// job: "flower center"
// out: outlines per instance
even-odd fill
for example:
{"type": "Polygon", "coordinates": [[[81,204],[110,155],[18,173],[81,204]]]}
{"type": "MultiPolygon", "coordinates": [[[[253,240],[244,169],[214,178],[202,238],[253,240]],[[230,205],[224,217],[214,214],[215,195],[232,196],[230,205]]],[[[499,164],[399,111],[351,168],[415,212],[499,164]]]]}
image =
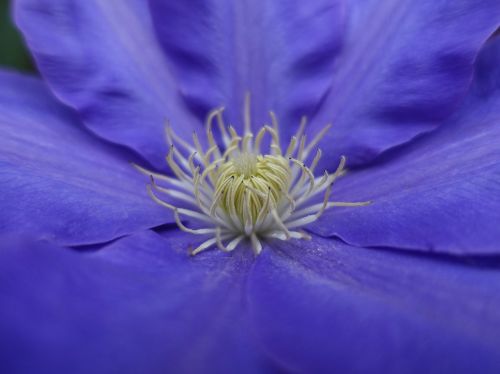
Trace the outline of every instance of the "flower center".
{"type": "Polygon", "coordinates": [[[286,159],[280,156],[268,155],[264,156],[250,153],[242,153],[230,159],[220,167],[216,187],[215,195],[219,205],[227,214],[238,218],[241,224],[247,219],[247,215],[254,225],[259,214],[266,206],[277,206],[285,196],[285,192],[288,191],[291,177],[291,170],[286,159]]]}
{"type": "Polygon", "coordinates": [[[330,201],[332,185],[344,172],[345,158],[341,157],[337,170],[331,174],[326,171],[315,178],[314,172],[321,157],[321,151],[312,152],[330,126],[321,129],[309,143],[304,132],[306,123],[305,117],[286,148],[281,148],[278,123],[274,113],[270,112],[272,126],[264,126],[254,135],[251,128],[249,100],[248,95],[245,104],[243,137],[232,127],[226,127],[222,115],[223,107],[212,111],[207,118],[206,132],[207,148],[203,147],[195,132],[192,145],[174,133],[168,125],[166,129],[168,141],[172,144],[166,160],[174,176],[161,175],[135,165],[140,172],[150,177],[151,183],[147,186],[150,197],[157,203],[173,211],[176,222],[182,231],[206,237],[191,253],[196,254],[216,245],[223,251],[233,251],[244,239],[248,238],[255,253],[259,254],[262,249],[262,242],[269,239],[287,240],[292,239],[309,239],[310,235],[299,229],[315,221],[328,209],[335,206],[363,206],[370,202],[338,202],[330,201]],[[270,137],[270,149],[264,150],[260,145],[265,135],[270,137]],[[220,139],[216,142],[212,129],[214,121],[219,126],[220,139]],[[319,202],[314,198],[321,194],[324,198],[319,202]],[[184,223],[189,220],[189,227],[184,223]],[[173,146],[175,142],[179,148],[173,146]]]}

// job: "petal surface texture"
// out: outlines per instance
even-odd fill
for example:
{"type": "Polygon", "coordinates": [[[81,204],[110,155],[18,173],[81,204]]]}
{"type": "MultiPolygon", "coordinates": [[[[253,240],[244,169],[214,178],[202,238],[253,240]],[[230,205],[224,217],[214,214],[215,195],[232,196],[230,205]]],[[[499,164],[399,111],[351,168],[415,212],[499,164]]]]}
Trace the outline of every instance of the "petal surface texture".
{"type": "Polygon", "coordinates": [[[294,131],[303,114],[313,119],[308,131],[311,136],[327,123],[334,123],[323,143],[324,159],[322,166],[333,168],[341,154],[346,155],[351,165],[358,165],[369,161],[386,149],[406,142],[421,133],[431,131],[452,114],[464,97],[472,77],[474,61],[481,46],[500,24],[500,5],[497,0],[432,1],[395,0],[341,1],[265,1],[193,0],[180,2],[157,0],[150,0],[154,21],[161,42],[192,107],[206,108],[221,104],[238,111],[230,113],[231,123],[241,123],[240,114],[243,91],[250,90],[253,98],[253,117],[258,124],[267,121],[266,111],[273,108],[289,131],[285,131],[286,138],[294,131]]]}
{"type": "Polygon", "coordinates": [[[40,70],[59,99],[80,112],[85,123],[94,132],[108,140],[132,147],[158,167],[163,167],[166,148],[163,133],[166,118],[177,125],[180,133],[186,131],[188,135],[197,124],[189,114],[180,98],[176,84],[166,65],[161,51],[152,32],[148,8],[144,0],[117,1],[99,0],[79,1],[61,0],[20,0],[15,3],[15,19],[23,33],[40,70]]]}
{"type": "Polygon", "coordinates": [[[350,247],[336,240],[315,238],[311,242],[277,243],[263,251],[256,264],[249,280],[249,309],[263,345],[273,356],[287,363],[290,372],[409,373],[466,373],[473,372],[496,373],[500,369],[499,338],[500,319],[497,311],[500,303],[500,277],[498,257],[492,264],[492,268],[468,265],[451,259],[437,259],[432,256],[413,256],[406,253],[350,247]]]}
{"type": "Polygon", "coordinates": [[[40,245],[30,247],[2,242],[0,269],[0,341],[3,372],[16,373],[20,372],[123,373],[189,373],[208,372],[229,373],[231,368],[244,373],[266,372],[273,366],[258,354],[249,333],[245,311],[245,282],[254,258],[250,251],[243,251],[230,257],[217,250],[206,256],[192,257],[186,254],[191,238],[174,229],[165,239],[150,231],[120,240],[97,252],[79,253],[67,249],[40,245]]]}
{"type": "Polygon", "coordinates": [[[107,372],[111,369],[123,372],[265,372],[278,369],[295,372],[364,372],[368,369],[390,373],[452,372],[463,373],[476,369],[483,373],[496,373],[499,368],[498,314],[500,287],[498,261],[477,266],[452,260],[351,247],[331,239],[315,238],[308,242],[271,243],[256,261],[249,250],[238,251],[229,256],[219,251],[212,251],[196,257],[188,257],[186,249],[193,238],[173,229],[162,237],[155,233],[146,232],[122,239],[95,252],[78,252],[42,244],[27,246],[2,238],[0,250],[0,362],[5,372],[107,372]]]}
{"type": "Polygon", "coordinates": [[[379,246],[415,249],[460,254],[500,254],[500,232],[498,224],[500,220],[500,149],[498,145],[500,134],[500,38],[496,37],[488,43],[478,61],[476,78],[470,94],[460,111],[456,114],[435,133],[421,138],[407,146],[389,153],[372,167],[352,173],[339,183],[334,200],[354,199],[373,200],[373,204],[359,209],[333,209],[325,214],[321,221],[310,228],[322,235],[338,235],[350,243],[363,246],[379,246]]]}
{"type": "Polygon", "coordinates": [[[328,87],[330,74],[341,46],[345,19],[345,4],[343,0],[285,1],[256,1],[204,0],[173,1],[151,0],[151,11],[159,39],[174,68],[191,107],[199,107],[202,114],[212,107],[223,104],[226,108],[230,123],[236,126],[242,126],[241,110],[246,90],[252,94],[252,116],[254,125],[260,126],[269,120],[268,110],[276,110],[282,120],[286,110],[294,111],[297,126],[301,115],[310,114],[328,87]]]}
{"type": "Polygon", "coordinates": [[[480,49],[489,36],[500,26],[500,4],[497,0],[477,1],[473,0],[455,1],[372,0],[364,1],[349,1],[350,21],[344,45],[344,49],[332,79],[331,88],[315,119],[315,128],[322,127],[323,123],[332,121],[334,126],[324,140],[326,158],[345,154],[352,165],[359,165],[391,147],[404,143],[419,134],[433,130],[451,115],[459,106],[466,94],[473,75],[474,62],[480,49]]]}
{"type": "Polygon", "coordinates": [[[106,144],[95,136],[89,133],[70,111],[60,105],[41,82],[37,79],[0,71],[0,125],[2,132],[0,139],[0,209],[2,213],[0,228],[2,232],[19,233],[32,237],[55,241],[59,243],[75,245],[108,241],[123,235],[171,221],[169,214],[150,200],[145,191],[146,180],[128,163],[135,160],[133,155],[116,146],[106,144]]]}

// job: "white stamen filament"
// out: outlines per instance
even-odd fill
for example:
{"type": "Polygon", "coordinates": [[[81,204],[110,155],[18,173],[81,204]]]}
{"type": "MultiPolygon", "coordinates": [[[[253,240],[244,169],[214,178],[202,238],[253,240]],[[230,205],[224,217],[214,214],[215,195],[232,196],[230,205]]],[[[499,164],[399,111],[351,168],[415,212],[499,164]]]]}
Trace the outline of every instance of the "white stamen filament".
{"type": "Polygon", "coordinates": [[[313,173],[321,157],[321,150],[317,150],[309,167],[305,163],[314,147],[320,142],[330,127],[326,126],[307,144],[305,134],[306,118],[302,119],[298,130],[285,149],[281,147],[279,137],[279,123],[274,113],[270,112],[272,126],[264,126],[253,136],[250,113],[250,99],[248,94],[245,98],[244,119],[244,133],[241,137],[233,127],[226,128],[222,115],[224,108],[218,108],[209,113],[206,123],[206,136],[208,147],[204,149],[197,134],[193,134],[193,146],[174,133],[170,126],[166,125],[166,137],[171,146],[167,156],[167,163],[175,176],[166,176],[135,165],[138,171],[150,177],[147,192],[154,201],[164,207],[173,211],[175,220],[181,230],[196,235],[205,236],[205,240],[191,251],[194,255],[215,245],[226,252],[233,251],[245,238],[249,240],[255,254],[259,254],[263,248],[262,241],[271,238],[282,240],[297,239],[311,239],[308,234],[294,229],[314,222],[329,208],[339,206],[347,207],[364,206],[371,202],[339,202],[329,201],[333,183],[344,173],[345,157],[341,158],[338,168],[332,175],[325,171],[321,177],[315,177],[313,173]],[[264,154],[261,149],[262,140],[266,134],[270,137],[269,151],[264,154]],[[218,144],[212,130],[214,120],[218,126],[222,148],[218,144]],[[306,204],[319,193],[324,195],[322,203],[306,204]],[[186,226],[181,217],[187,217],[193,227],[186,226]],[[158,197],[157,193],[166,197],[166,201],[158,197]],[[179,143],[180,149],[173,145],[179,143]]]}

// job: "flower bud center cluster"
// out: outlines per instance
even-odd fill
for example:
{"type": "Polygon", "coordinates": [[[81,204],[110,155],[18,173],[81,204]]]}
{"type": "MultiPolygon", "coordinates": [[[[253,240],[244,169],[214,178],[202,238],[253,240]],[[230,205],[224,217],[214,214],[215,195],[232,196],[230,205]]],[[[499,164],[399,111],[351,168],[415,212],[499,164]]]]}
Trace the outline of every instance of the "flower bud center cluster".
{"type": "Polygon", "coordinates": [[[315,176],[314,172],[321,158],[321,149],[314,150],[330,127],[329,125],[318,131],[309,142],[305,133],[306,119],[302,120],[285,148],[281,142],[280,129],[276,116],[270,111],[271,126],[265,125],[252,132],[250,113],[250,99],[248,94],[245,99],[243,132],[239,134],[233,126],[226,127],[222,114],[224,108],[215,109],[208,115],[205,129],[206,141],[205,148],[195,132],[191,144],[179,136],[167,125],[166,130],[167,139],[171,145],[166,160],[174,176],[162,175],[136,165],[136,169],[150,177],[150,183],[147,187],[148,194],[158,204],[172,211],[180,230],[206,238],[190,253],[194,255],[214,246],[228,252],[233,251],[243,241],[249,242],[256,255],[261,253],[264,240],[309,239],[310,235],[301,228],[319,219],[326,209],[336,206],[365,206],[371,202],[345,202],[329,201],[333,183],[344,173],[345,157],[341,157],[337,168],[332,174],[325,170],[322,174],[315,176]],[[218,127],[218,138],[213,131],[214,122],[218,127]]]}
{"type": "Polygon", "coordinates": [[[266,207],[278,206],[288,190],[291,182],[291,169],[286,159],[277,155],[256,155],[252,153],[241,153],[225,162],[219,169],[219,175],[216,184],[216,196],[219,196],[219,206],[227,213],[243,223],[249,217],[254,224],[260,212],[267,212],[266,207]]]}

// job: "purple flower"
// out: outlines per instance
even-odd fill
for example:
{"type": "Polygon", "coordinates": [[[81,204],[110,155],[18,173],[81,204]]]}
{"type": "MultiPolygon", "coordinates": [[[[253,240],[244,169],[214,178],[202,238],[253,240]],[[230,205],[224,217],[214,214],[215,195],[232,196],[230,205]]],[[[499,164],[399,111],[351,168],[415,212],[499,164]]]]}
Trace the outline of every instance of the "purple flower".
{"type": "Polygon", "coordinates": [[[279,371],[320,372],[500,372],[500,364],[500,104],[500,39],[495,31],[500,24],[499,0],[274,1],[56,0],[17,0],[14,16],[29,45],[44,81],[10,72],[0,72],[0,231],[0,372],[162,373],[167,372],[256,372],[279,371]],[[312,240],[264,238],[261,253],[256,257],[246,242],[230,253],[211,248],[193,258],[186,249],[199,244],[198,237],[177,228],[174,215],[149,199],[145,190],[146,181],[130,162],[167,174],[164,120],[168,118],[179,137],[190,140],[193,130],[201,133],[206,112],[224,104],[226,121],[242,131],[241,111],[246,90],[252,92],[252,123],[267,123],[269,108],[280,118],[283,145],[296,132],[302,115],[310,117],[305,132],[313,138],[327,122],[334,125],[319,144],[324,154],[316,169],[334,171],[341,155],[346,155],[350,171],[337,181],[331,196],[336,201],[374,201],[364,208],[333,207],[306,228],[312,240]]]}

